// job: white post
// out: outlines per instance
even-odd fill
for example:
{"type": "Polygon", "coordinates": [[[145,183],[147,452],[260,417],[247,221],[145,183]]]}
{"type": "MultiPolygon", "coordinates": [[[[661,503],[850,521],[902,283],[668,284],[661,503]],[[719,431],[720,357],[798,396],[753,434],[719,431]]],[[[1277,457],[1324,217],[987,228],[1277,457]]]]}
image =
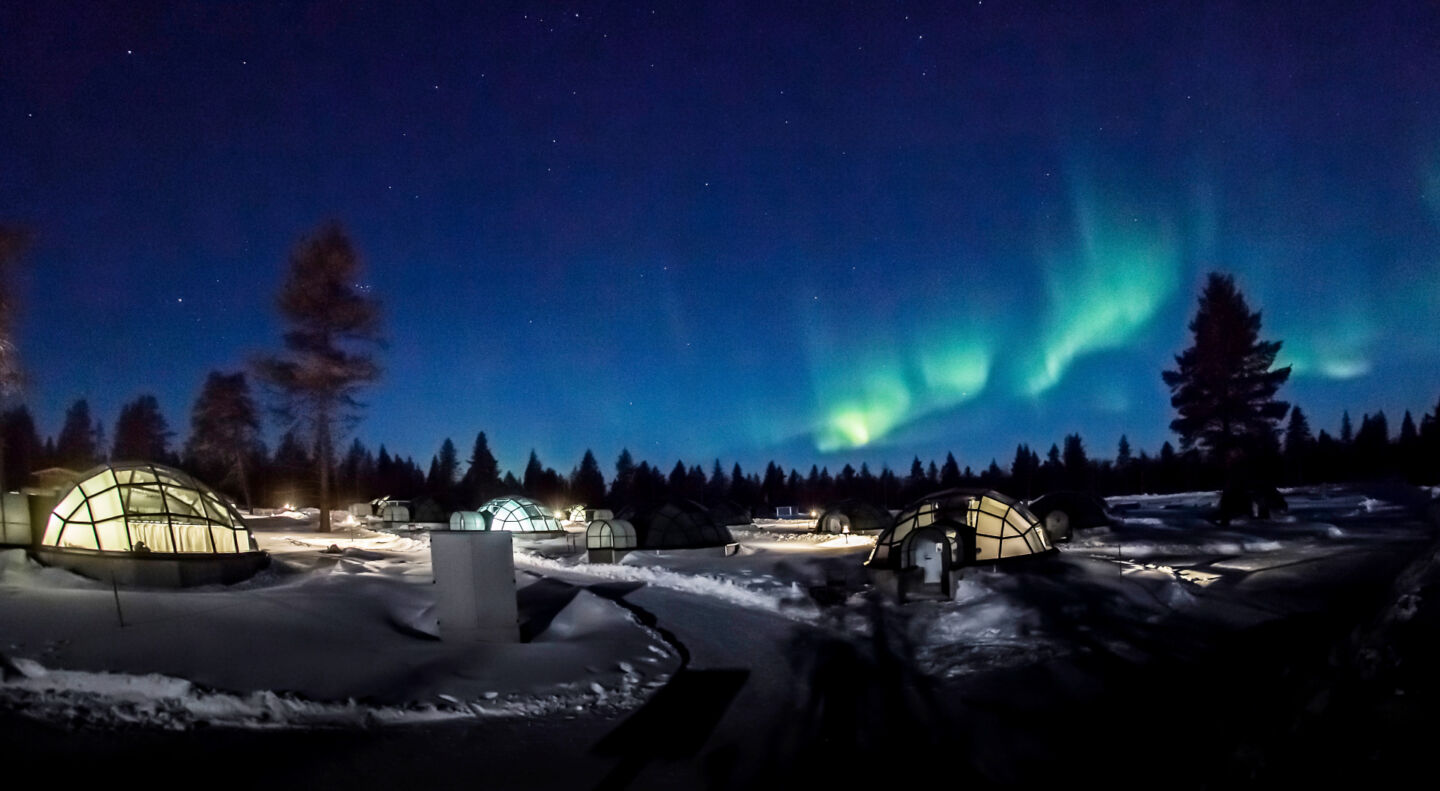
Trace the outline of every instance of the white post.
{"type": "Polygon", "coordinates": [[[467,531],[437,530],[430,533],[433,577],[435,577],[440,634],[443,640],[459,642],[519,642],[518,615],[511,534],[505,531],[467,531]]]}

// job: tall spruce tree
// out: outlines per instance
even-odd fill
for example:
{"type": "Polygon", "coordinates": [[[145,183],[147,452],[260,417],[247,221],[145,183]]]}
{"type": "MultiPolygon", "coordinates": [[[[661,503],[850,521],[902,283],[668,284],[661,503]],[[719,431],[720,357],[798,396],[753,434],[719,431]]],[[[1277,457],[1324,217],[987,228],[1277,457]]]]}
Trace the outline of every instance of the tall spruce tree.
{"type": "Polygon", "coordinates": [[[3,459],[4,480],[17,487],[27,480],[29,474],[42,466],[44,448],[32,417],[27,407],[19,405],[0,416],[0,459],[3,459]]]}
{"type": "Polygon", "coordinates": [[[1312,435],[1308,420],[1300,406],[1296,405],[1290,410],[1290,417],[1285,430],[1283,452],[1288,482],[1294,484],[1302,484],[1306,482],[1308,461],[1312,455],[1315,441],[1312,435]]]}
{"type": "Polygon", "coordinates": [[[472,508],[477,507],[502,493],[503,488],[497,460],[489,448],[486,433],[482,431],[477,434],[468,463],[467,470],[462,479],[461,486],[464,494],[462,499],[472,508]]]}
{"type": "MultiPolygon", "coordinates": [[[[233,477],[248,509],[253,507],[251,490],[247,473],[247,463],[254,456],[259,445],[260,419],[244,373],[223,374],[213,370],[208,375],[192,409],[191,432],[186,444],[187,455],[203,468],[217,472],[222,482],[233,477]]],[[[119,426],[117,422],[117,442],[119,437],[119,426]]]]}
{"type": "Polygon", "coordinates": [[[1176,356],[1176,369],[1164,371],[1162,377],[1172,393],[1171,403],[1180,415],[1170,425],[1179,436],[1183,449],[1200,448],[1225,467],[1228,479],[1233,463],[1274,435],[1277,424],[1285,415],[1289,405],[1273,397],[1290,376],[1290,367],[1272,369],[1282,342],[1260,340],[1261,313],[1250,309],[1231,276],[1211,272],[1200,297],[1197,314],[1188,326],[1194,336],[1193,345],[1176,356]]]}
{"type": "Polygon", "coordinates": [[[382,344],[379,303],[356,286],[362,279],[359,256],[346,232],[337,223],[329,223],[301,241],[290,255],[289,272],[278,299],[279,312],[288,329],[283,335],[284,354],[259,360],[256,364],[257,373],[281,395],[277,411],[287,425],[305,427],[314,447],[319,486],[320,532],[330,532],[330,495],[334,440],[359,418],[358,391],[379,379],[380,369],[373,352],[382,344]]]}
{"type": "Polygon", "coordinates": [[[79,399],[67,410],[62,428],[56,441],[54,456],[57,465],[77,470],[84,470],[96,464],[99,458],[98,430],[92,419],[88,403],[85,399],[79,399]]]}
{"type": "Polygon", "coordinates": [[[578,467],[572,476],[571,487],[573,496],[580,504],[593,508],[598,507],[604,499],[605,493],[605,483],[603,474],[593,453],[587,448],[578,467]]]}

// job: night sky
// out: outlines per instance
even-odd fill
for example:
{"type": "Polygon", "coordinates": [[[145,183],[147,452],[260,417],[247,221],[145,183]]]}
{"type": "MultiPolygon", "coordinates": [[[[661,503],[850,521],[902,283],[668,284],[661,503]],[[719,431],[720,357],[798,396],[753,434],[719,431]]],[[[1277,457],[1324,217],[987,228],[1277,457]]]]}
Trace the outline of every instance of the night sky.
{"type": "Polygon", "coordinates": [[[1280,395],[1303,405],[1316,428],[1337,429],[1341,411],[1423,412],[1440,392],[1440,9],[1434,2],[1158,3],[1139,2],[783,3],[704,3],[360,3],[0,3],[0,220],[28,225],[38,239],[17,285],[23,306],[17,338],[31,381],[24,396],[45,435],[57,433],[67,405],[84,396],[109,430],[123,402],[154,392],[181,440],[203,377],[280,345],[274,300],[291,246],[327,218],[343,221],[365,257],[368,287],[383,301],[390,344],[358,436],[425,463],[447,435],[467,454],[476,430],[486,430],[503,466],[519,470],[531,448],[564,472],[592,447],[608,473],[621,446],[667,470],[680,457],[690,463],[889,464],[904,471],[912,454],[976,466],[1081,431],[1093,455],[1112,456],[1119,435],[1154,453],[1173,418],[1159,373],[1184,345],[1200,282],[1210,268],[1231,271],[1296,373],[1280,395]]]}

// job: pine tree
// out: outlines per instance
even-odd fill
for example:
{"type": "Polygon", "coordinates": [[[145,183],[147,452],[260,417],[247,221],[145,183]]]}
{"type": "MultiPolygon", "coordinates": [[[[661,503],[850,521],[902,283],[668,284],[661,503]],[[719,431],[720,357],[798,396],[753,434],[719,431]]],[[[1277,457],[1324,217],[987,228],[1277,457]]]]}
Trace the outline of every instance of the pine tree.
{"type": "Polygon", "coordinates": [[[1086,490],[1091,489],[1090,472],[1090,463],[1079,433],[1068,435],[1064,438],[1064,446],[1063,459],[1065,484],[1067,488],[1086,490]]]}
{"type": "Polygon", "coordinates": [[[1291,409],[1290,418],[1285,431],[1284,451],[1287,456],[1300,457],[1307,453],[1313,440],[1308,420],[1300,406],[1296,406],[1291,409]]]}
{"type": "Polygon", "coordinates": [[[729,490],[729,481],[718,458],[715,458],[710,475],[705,485],[705,502],[709,505],[715,505],[727,499],[729,490]]]}
{"type": "Polygon", "coordinates": [[[278,412],[289,426],[307,426],[315,449],[319,483],[319,532],[330,532],[330,483],[334,440],[359,418],[358,391],[379,379],[381,370],[372,352],[382,344],[379,303],[356,287],[361,278],[359,255],[344,230],[332,222],[301,241],[290,257],[289,272],[278,299],[279,312],[288,329],[284,334],[284,354],[257,360],[256,371],[281,397],[278,412]]]}
{"type": "Polygon", "coordinates": [[[604,499],[605,491],[605,481],[597,461],[593,453],[587,449],[571,480],[572,497],[581,504],[593,508],[599,506],[604,499]]]}
{"type": "Polygon", "coordinates": [[[1194,337],[1193,345],[1175,357],[1177,368],[1163,372],[1163,380],[1172,392],[1171,404],[1180,415],[1170,423],[1185,449],[1200,447],[1224,465],[1228,473],[1234,460],[1256,446],[1261,439],[1273,437],[1277,422],[1284,417],[1289,406],[1273,397],[1289,377],[1290,367],[1271,370],[1282,342],[1260,340],[1261,313],[1252,312],[1230,276],[1212,272],[1200,297],[1196,316],[1188,325],[1194,337]]]}
{"type": "Polygon", "coordinates": [[[922,462],[916,455],[913,459],[909,474],[903,484],[903,499],[907,502],[917,499],[927,492],[928,487],[922,462]]]}
{"type": "Polygon", "coordinates": [[[350,499],[371,500],[369,480],[373,473],[373,460],[359,438],[355,438],[340,464],[337,471],[337,491],[350,499]]]}
{"type": "Polygon", "coordinates": [[[85,399],[79,399],[67,410],[64,423],[56,442],[54,457],[58,465],[77,470],[84,470],[95,465],[99,457],[96,428],[92,421],[88,403],[85,399]]]}
{"type": "Polygon", "coordinates": [[[961,484],[961,475],[959,466],[953,452],[947,452],[946,460],[940,471],[940,479],[939,484],[942,489],[949,489],[958,488],[961,484]]]}
{"type": "Polygon", "coordinates": [[[447,437],[442,443],[438,456],[438,463],[437,467],[438,483],[441,488],[439,495],[443,498],[448,498],[450,492],[457,482],[458,469],[459,465],[457,450],[452,440],[447,437]]]}
{"type": "MultiPolygon", "coordinates": [[[[260,420],[244,373],[224,374],[213,370],[208,376],[192,408],[190,435],[186,444],[187,455],[203,468],[207,468],[217,473],[221,483],[233,475],[247,508],[253,508],[252,497],[247,468],[259,445],[260,420]]],[[[117,443],[120,428],[117,422],[117,443]]]]}
{"type": "Polygon", "coordinates": [[[1032,453],[1028,446],[1022,443],[1018,445],[1011,466],[1011,479],[1019,495],[1026,499],[1032,497],[1034,490],[1036,468],[1032,462],[1032,453]]]}
{"type": "Polygon", "coordinates": [[[1286,463],[1288,481],[1294,484],[1302,484],[1306,482],[1308,459],[1312,454],[1314,442],[1308,420],[1298,404],[1291,409],[1290,418],[1285,431],[1283,455],[1286,463]]]}
{"type": "Polygon", "coordinates": [[[42,467],[44,448],[29,410],[22,404],[0,415],[0,456],[3,460],[3,480],[17,487],[27,480],[30,473],[42,467]]]}
{"type": "Polygon", "coordinates": [[[168,442],[173,434],[160,411],[157,399],[152,395],[142,395],[135,400],[122,406],[115,428],[114,444],[111,457],[118,461],[137,460],[169,463],[168,442]]]}
{"type": "Polygon", "coordinates": [[[482,431],[477,434],[468,463],[467,470],[461,482],[464,503],[471,508],[475,508],[499,495],[503,488],[499,472],[498,462],[489,448],[486,434],[482,431]]]}
{"type": "Polygon", "coordinates": [[[541,501],[546,496],[544,476],[545,469],[538,458],[536,450],[532,448],[525,468],[522,474],[522,486],[526,496],[541,501]]]}
{"type": "Polygon", "coordinates": [[[615,478],[612,480],[610,492],[610,501],[617,508],[631,502],[631,496],[636,476],[636,466],[628,448],[622,448],[621,454],[617,457],[615,478]]]}
{"type": "Polygon", "coordinates": [[[1420,483],[1419,475],[1420,445],[1419,433],[1410,411],[1408,409],[1404,415],[1396,442],[1395,449],[1399,470],[1402,475],[1412,483],[1420,483]]]}

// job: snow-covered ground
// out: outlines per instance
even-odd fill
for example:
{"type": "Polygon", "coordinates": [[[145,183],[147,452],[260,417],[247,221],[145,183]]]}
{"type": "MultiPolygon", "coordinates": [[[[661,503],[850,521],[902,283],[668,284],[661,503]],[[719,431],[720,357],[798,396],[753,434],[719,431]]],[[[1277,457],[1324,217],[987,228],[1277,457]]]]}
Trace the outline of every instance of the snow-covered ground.
{"type": "Polygon", "coordinates": [[[0,553],[0,652],[8,658],[0,696],[35,716],[90,721],[148,722],[173,728],[202,723],[259,727],[406,724],[480,716],[526,715],[591,707],[631,707],[666,680],[677,664],[672,648],[621,606],[582,589],[562,603],[527,594],[537,576],[517,573],[523,629],[530,620],[543,627],[522,644],[455,645],[438,639],[427,536],[398,536],[361,529],[324,534],[312,532],[313,522],[281,517],[255,520],[256,540],[275,558],[271,568],[243,584],[184,590],[120,590],[32,562],[19,549],[0,553]]]}
{"type": "Polygon", "coordinates": [[[773,753],[788,705],[823,719],[838,703],[820,679],[868,672],[825,660],[839,646],[855,646],[854,668],[872,668],[896,660],[920,675],[902,685],[946,684],[969,695],[1014,687],[1000,679],[1038,673],[1064,679],[1065,688],[1104,688],[1092,659],[1103,655],[1128,667],[1203,655],[1217,638],[1300,616],[1320,614],[1425,551],[1435,531],[1399,503],[1344,489],[1287,491],[1291,512],[1277,519],[1218,526],[1205,519],[1215,493],[1114,498],[1115,526],[1084,531],[1039,563],[966,569],[949,600],[898,605],[873,595],[861,565],[874,538],[817,535],[804,520],[772,520],[733,530],[739,552],[635,552],[616,564],[589,564],[578,527],[562,537],[515,539],[523,644],[457,647],[436,639],[427,526],[344,526],[331,535],[316,534],[306,514],[255,519],[256,540],[276,558],[272,569],[239,586],[181,591],[118,591],[84,578],[37,566],[15,551],[0,554],[0,704],[50,722],[183,728],[203,724],[265,729],[467,722],[552,715],[616,717],[659,696],[676,675],[743,666],[750,675],[712,737],[773,753]]]}

